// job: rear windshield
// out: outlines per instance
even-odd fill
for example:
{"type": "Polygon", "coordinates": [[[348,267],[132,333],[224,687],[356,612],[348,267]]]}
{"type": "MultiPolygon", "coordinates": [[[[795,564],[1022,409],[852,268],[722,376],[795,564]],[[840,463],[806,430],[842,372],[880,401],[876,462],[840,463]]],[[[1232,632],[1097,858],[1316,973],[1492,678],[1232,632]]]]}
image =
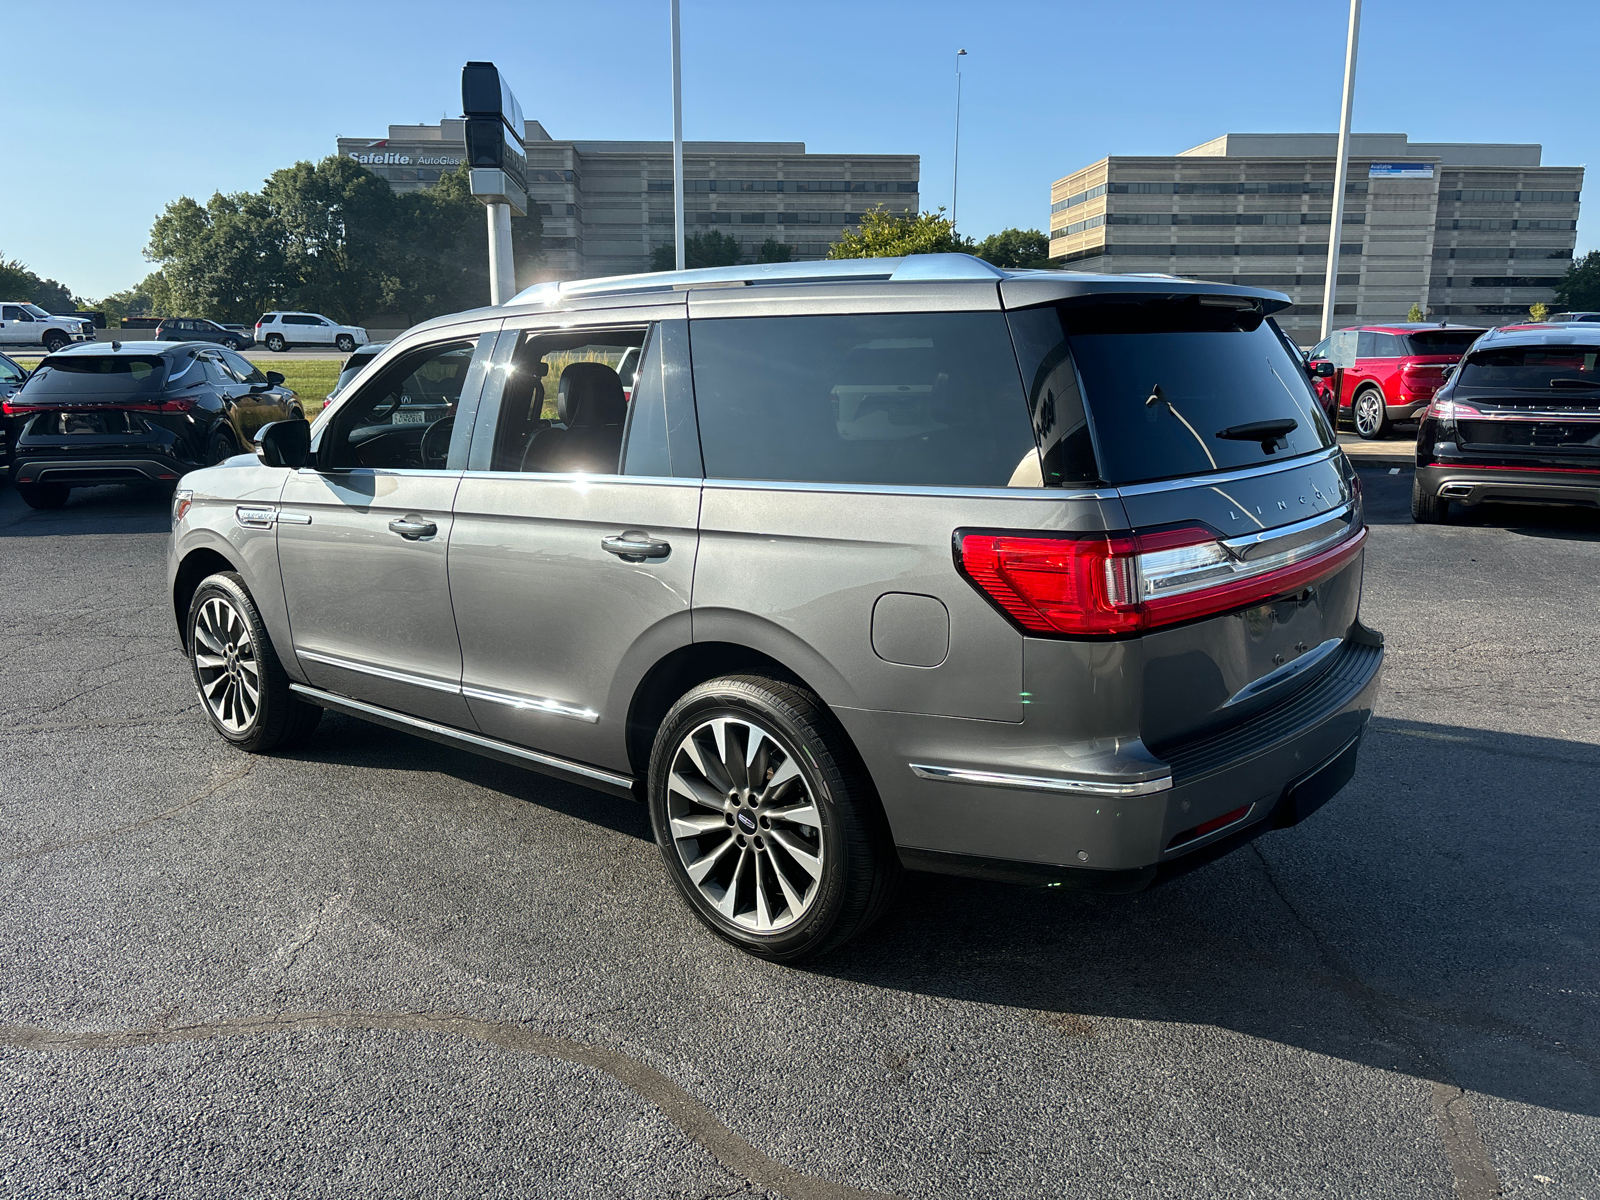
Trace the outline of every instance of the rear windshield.
{"type": "Polygon", "coordinates": [[[26,385],[32,395],[41,392],[96,392],[141,391],[159,388],[165,376],[167,362],[163,356],[84,356],[64,355],[45,358],[26,385]]]}
{"type": "Polygon", "coordinates": [[[1039,463],[1004,315],[996,312],[730,318],[691,322],[693,382],[706,474],[715,478],[931,486],[1040,486],[1039,463]]]}
{"type": "Polygon", "coordinates": [[[1251,467],[1323,450],[1335,440],[1306,377],[1304,365],[1272,325],[1255,312],[1202,304],[1198,298],[1151,297],[1117,303],[1068,304],[1013,313],[1010,319],[1044,459],[1043,473],[1046,484],[1100,481],[1123,484],[1251,467]]]}
{"type": "Polygon", "coordinates": [[[1597,353],[1600,347],[1539,345],[1485,349],[1471,355],[1463,365],[1458,386],[1471,388],[1546,391],[1588,391],[1600,385],[1600,375],[1597,371],[1597,353]]]}
{"type": "Polygon", "coordinates": [[[1411,355],[1462,355],[1483,334],[1483,330],[1429,330],[1409,333],[1405,337],[1411,355]]]}

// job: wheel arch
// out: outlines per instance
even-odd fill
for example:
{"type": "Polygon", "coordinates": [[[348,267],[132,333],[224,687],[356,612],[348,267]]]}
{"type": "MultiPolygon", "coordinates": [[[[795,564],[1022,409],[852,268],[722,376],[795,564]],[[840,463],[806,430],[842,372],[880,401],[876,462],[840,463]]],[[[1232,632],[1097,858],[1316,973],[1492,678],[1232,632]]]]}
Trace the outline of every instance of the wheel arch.
{"type": "Polygon", "coordinates": [[[239,567],[214,547],[208,545],[189,550],[180,562],[174,577],[172,591],[173,609],[181,643],[187,651],[187,615],[194,593],[205,578],[219,572],[239,572],[239,567]]]}

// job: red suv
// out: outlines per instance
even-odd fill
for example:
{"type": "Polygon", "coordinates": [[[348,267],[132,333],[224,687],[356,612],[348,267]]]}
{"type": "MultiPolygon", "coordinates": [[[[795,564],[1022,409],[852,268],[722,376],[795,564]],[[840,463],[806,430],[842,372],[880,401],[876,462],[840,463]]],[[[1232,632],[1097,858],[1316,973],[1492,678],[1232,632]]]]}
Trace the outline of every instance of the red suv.
{"type": "Polygon", "coordinates": [[[1446,379],[1446,372],[1486,330],[1482,328],[1441,324],[1398,323],[1350,328],[1336,331],[1309,352],[1308,365],[1319,395],[1335,428],[1346,419],[1364,440],[1388,436],[1395,422],[1416,420],[1446,379]],[[1317,377],[1319,363],[1332,363],[1332,375],[1317,377]]]}

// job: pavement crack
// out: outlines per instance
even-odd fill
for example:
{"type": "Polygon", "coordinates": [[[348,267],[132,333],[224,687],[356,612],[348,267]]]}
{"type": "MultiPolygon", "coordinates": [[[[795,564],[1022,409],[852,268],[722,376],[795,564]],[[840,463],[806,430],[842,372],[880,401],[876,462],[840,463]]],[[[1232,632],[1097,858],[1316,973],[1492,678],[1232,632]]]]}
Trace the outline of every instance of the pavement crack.
{"type": "Polygon", "coordinates": [[[1491,1200],[1502,1195],[1501,1183],[1492,1161],[1476,1129],[1469,1097],[1455,1081],[1443,1059],[1429,1046],[1390,1018],[1396,1007],[1387,996],[1361,979],[1353,967],[1342,959],[1287,895],[1258,844],[1252,842],[1249,847],[1258,861],[1275,896],[1311,940],[1327,971],[1341,984],[1339,988],[1355,1005],[1369,1025],[1383,1037],[1408,1048],[1433,1088],[1432,1104],[1435,1126],[1460,1200],[1491,1200]]]}
{"type": "Polygon", "coordinates": [[[889,1193],[871,1192],[802,1174],[766,1155],[731,1129],[675,1080],[618,1050],[537,1032],[515,1022],[480,1019],[458,1014],[426,1012],[290,1012],[178,1025],[164,1024],[129,1030],[73,1033],[26,1026],[0,1026],[0,1045],[39,1052],[114,1050],[238,1037],[331,1030],[444,1034],[473,1039],[511,1051],[528,1053],[602,1071],[656,1106],[667,1119],[739,1177],[756,1186],[795,1200],[885,1200],[889,1193]]]}
{"type": "Polygon", "coordinates": [[[164,811],[136,821],[84,836],[47,844],[21,853],[0,857],[0,864],[31,859],[62,850],[109,839],[134,831],[172,817],[203,802],[250,773],[257,760],[251,756],[242,766],[191,797],[164,811]]]}
{"type": "Polygon", "coordinates": [[[279,962],[281,969],[286,973],[292,968],[300,953],[319,936],[329,921],[338,917],[347,906],[341,894],[336,893],[327,899],[309,919],[302,928],[298,937],[278,950],[274,956],[279,962]]]}

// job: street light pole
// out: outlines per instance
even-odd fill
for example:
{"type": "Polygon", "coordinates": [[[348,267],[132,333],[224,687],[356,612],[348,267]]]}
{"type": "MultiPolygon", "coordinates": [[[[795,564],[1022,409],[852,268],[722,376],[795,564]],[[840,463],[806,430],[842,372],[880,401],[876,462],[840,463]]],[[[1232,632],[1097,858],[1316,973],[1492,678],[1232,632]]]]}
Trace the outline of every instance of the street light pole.
{"type": "Polygon", "coordinates": [[[1338,140],[1333,203],[1319,341],[1327,339],[1331,331],[1334,317],[1338,267],[1349,162],[1349,144],[1361,7],[1361,0],[1351,0],[1343,92],[1342,112],[1338,140]]]}
{"type": "Polygon", "coordinates": [[[674,235],[676,269],[686,270],[685,245],[684,179],[681,91],[681,54],[679,0],[670,0],[671,40],[671,63],[673,106],[674,235]]]}
{"type": "Polygon", "coordinates": [[[956,57],[956,98],[951,213],[951,226],[955,227],[956,217],[959,170],[959,138],[961,87],[961,58],[969,53],[963,48],[958,50],[956,57]]]}

